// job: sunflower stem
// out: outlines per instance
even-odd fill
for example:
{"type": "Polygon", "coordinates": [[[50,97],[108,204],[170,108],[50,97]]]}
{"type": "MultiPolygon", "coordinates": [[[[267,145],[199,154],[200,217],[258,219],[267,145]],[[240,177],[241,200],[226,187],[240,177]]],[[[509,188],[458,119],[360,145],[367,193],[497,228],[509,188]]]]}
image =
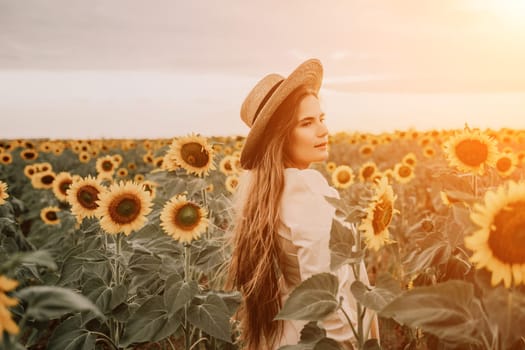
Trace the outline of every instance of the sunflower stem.
{"type": "MultiPolygon", "coordinates": [[[[121,253],[121,249],[122,233],[118,233],[116,236],[115,249],[115,257],[114,261],[115,269],[115,273],[114,277],[113,284],[117,286],[121,283],[120,269],[119,258],[121,253]]],[[[118,347],[120,335],[120,325],[118,320],[114,319],[113,321],[114,327],[114,342],[118,347]]]]}
{"type": "MultiPolygon", "coordinates": [[[[357,339],[358,349],[362,349],[364,344],[363,327],[363,320],[364,314],[362,310],[362,306],[360,302],[356,300],[357,312],[357,339]]],[[[360,254],[363,250],[361,243],[361,234],[360,230],[353,225],[353,229],[355,233],[356,239],[356,253],[360,254]]],[[[352,263],[352,267],[356,281],[360,281],[360,267],[362,260],[356,263],[352,263]]]]}
{"type": "MultiPolygon", "coordinates": [[[[187,243],[184,243],[184,281],[185,283],[189,282],[190,278],[190,250],[191,244],[187,243]]],[[[191,346],[191,332],[189,328],[188,314],[188,310],[189,302],[187,302],[184,307],[184,322],[185,344],[185,349],[190,350],[191,346]]]]}
{"type": "MultiPolygon", "coordinates": [[[[200,191],[202,192],[203,206],[204,208],[208,209],[207,200],[207,192],[205,188],[200,191]]],[[[210,239],[209,230],[208,226],[206,229],[205,235],[206,239],[210,239]]],[[[211,218],[211,215],[210,216],[211,218]]]]}
{"type": "Polygon", "coordinates": [[[476,198],[477,198],[478,195],[477,186],[478,188],[477,183],[477,175],[473,173],[472,175],[472,179],[473,193],[476,198]]]}

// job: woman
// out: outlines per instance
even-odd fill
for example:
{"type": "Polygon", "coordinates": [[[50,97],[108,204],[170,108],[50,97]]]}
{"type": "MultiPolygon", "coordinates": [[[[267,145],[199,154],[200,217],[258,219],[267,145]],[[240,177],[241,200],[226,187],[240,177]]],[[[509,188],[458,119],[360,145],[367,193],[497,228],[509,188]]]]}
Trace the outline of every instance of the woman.
{"type": "MultiPolygon", "coordinates": [[[[227,279],[227,288],[235,288],[241,291],[244,298],[236,316],[240,319],[241,342],[246,349],[276,349],[283,345],[298,343],[305,321],[273,321],[291,291],[302,281],[317,273],[330,272],[338,275],[343,306],[356,325],[355,301],[350,293],[350,285],[354,278],[348,265],[334,271],[330,271],[330,251],[328,246],[332,221],[336,210],[326,200],[323,196],[338,197],[338,192],[330,186],[319,172],[309,168],[311,163],[325,161],[328,156],[327,144],[328,134],[318,97],[322,79],[322,65],[318,59],[310,59],[300,65],[286,78],[276,74],[269,74],[256,84],[245,100],[241,108],[241,118],[250,128],[241,155],[241,165],[244,170],[234,200],[235,216],[232,233],[233,252],[227,279]]],[[[336,340],[346,348],[352,348],[353,333],[343,313],[339,310],[323,320],[322,325],[327,331],[327,336],[336,340]]],[[[367,276],[363,265],[361,276],[367,276]]]]}

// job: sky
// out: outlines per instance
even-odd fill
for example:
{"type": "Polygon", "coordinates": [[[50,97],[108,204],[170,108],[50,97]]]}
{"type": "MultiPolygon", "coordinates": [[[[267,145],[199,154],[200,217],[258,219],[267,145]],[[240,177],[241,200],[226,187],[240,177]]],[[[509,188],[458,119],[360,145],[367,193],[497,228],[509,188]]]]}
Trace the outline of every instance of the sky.
{"type": "Polygon", "coordinates": [[[226,0],[220,1],[140,0],[0,0],[0,138],[160,138],[184,135],[193,132],[208,136],[248,134],[248,127],[239,119],[240,106],[251,88],[266,74],[277,73],[286,76],[304,60],[314,57],[320,59],[325,69],[320,101],[330,131],[389,132],[413,127],[420,130],[462,128],[466,122],[472,127],[525,129],[525,20],[525,0],[270,0],[260,1],[226,0]]]}

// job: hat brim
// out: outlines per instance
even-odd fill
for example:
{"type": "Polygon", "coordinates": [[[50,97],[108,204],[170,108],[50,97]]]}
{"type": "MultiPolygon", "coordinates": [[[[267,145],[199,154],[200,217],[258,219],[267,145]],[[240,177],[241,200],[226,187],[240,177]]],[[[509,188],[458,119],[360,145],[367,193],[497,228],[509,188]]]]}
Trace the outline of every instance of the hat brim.
{"type": "Polygon", "coordinates": [[[251,169],[253,166],[254,157],[260,147],[265,147],[260,143],[264,135],[266,128],[273,116],[275,112],[285,99],[296,89],[301,86],[305,86],[310,89],[318,93],[321,86],[323,74],[323,69],[321,63],[318,59],[309,59],[301,64],[279,85],[263,107],[252,126],[245,141],[240,157],[241,166],[245,169],[251,169]]]}

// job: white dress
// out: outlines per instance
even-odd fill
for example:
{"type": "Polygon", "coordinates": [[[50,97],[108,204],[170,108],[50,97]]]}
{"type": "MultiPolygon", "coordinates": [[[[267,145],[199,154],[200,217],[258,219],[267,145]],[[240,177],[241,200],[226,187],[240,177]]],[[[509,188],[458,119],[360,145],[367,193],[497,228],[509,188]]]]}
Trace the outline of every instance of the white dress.
{"type": "MultiPolygon", "coordinates": [[[[332,221],[335,216],[335,208],[323,196],[340,198],[337,190],[331,187],[321,173],[313,169],[285,168],[285,185],[281,202],[281,219],[284,225],[280,228],[279,233],[283,247],[286,253],[282,301],[286,299],[295,286],[316,273],[329,272],[336,275],[339,280],[339,296],[343,297],[342,305],[357,329],[355,300],[350,290],[350,286],[355,279],[350,266],[344,265],[335,271],[330,270],[330,253],[329,244],[332,221]]],[[[355,339],[347,320],[342,311],[338,310],[325,318],[321,323],[322,327],[326,329],[328,337],[332,338],[339,342],[349,341],[353,343],[355,339]]],[[[283,336],[274,348],[289,344],[298,344],[300,337],[300,332],[307,321],[286,320],[284,324],[284,331],[283,336]]],[[[377,329],[377,319],[368,310],[364,324],[372,323],[372,328],[377,329]]],[[[362,283],[368,284],[367,272],[363,263],[360,273],[362,283]]]]}

